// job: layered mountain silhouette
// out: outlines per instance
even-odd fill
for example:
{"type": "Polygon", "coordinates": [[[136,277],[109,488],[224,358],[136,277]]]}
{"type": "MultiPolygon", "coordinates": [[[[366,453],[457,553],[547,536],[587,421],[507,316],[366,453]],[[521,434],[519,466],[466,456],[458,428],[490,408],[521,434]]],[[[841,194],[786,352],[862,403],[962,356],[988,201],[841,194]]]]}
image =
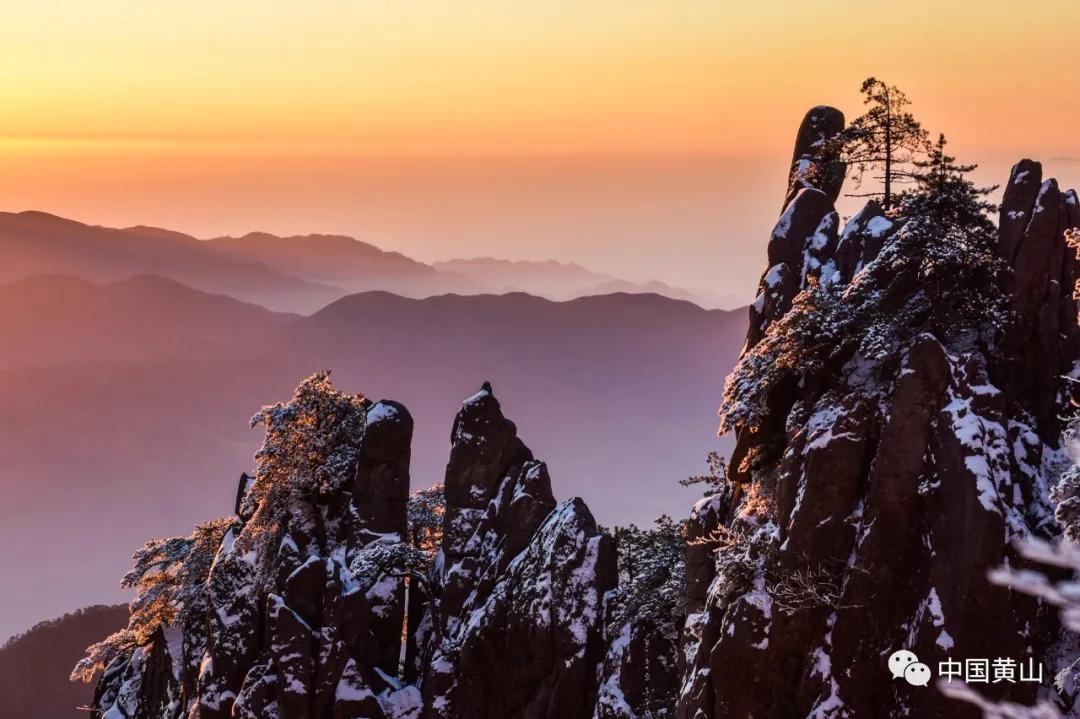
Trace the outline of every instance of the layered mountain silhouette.
{"type": "Polygon", "coordinates": [[[287,395],[298,378],[321,368],[333,369],[336,384],[406,401],[416,421],[413,455],[413,484],[424,487],[441,480],[448,443],[446,418],[483,379],[496,383],[502,396],[520,406],[516,419],[555,470],[555,491],[596,500],[598,521],[647,523],[660,512],[678,513],[694,494],[675,485],[678,479],[702,469],[705,452],[717,446],[713,431],[716,397],[742,343],[744,312],[711,311],[655,295],[609,295],[558,303],[522,294],[436,297],[416,301],[381,292],[347,296],[309,317],[276,313],[224,296],[200,292],[160,276],[100,284],[58,276],[26,279],[0,287],[0,329],[15,340],[0,348],[0,398],[5,410],[0,450],[6,465],[0,483],[8,500],[0,508],[0,543],[21,549],[0,555],[0,635],[6,636],[76,606],[123,599],[115,584],[131,551],[148,537],[185,532],[193,522],[219,513],[235,492],[235,475],[250,467],[260,436],[243,421],[270,399],[287,395]]]}
{"type": "Polygon", "coordinates": [[[654,293],[711,307],[734,306],[725,299],[719,300],[654,281],[630,282],[568,264],[555,262],[511,263],[497,260],[459,261],[430,265],[346,236],[317,234],[282,237],[262,232],[203,240],[172,230],[143,226],[120,229],[89,225],[35,210],[16,213],[0,213],[0,284],[39,275],[70,275],[97,282],[114,282],[145,274],[157,274],[206,292],[224,294],[278,311],[308,314],[350,293],[379,290],[419,298],[449,293],[475,294],[525,291],[558,300],[612,292],[654,293]],[[487,264],[496,263],[494,275],[487,264]]]}
{"type": "Polygon", "coordinates": [[[266,233],[250,233],[240,237],[221,237],[208,241],[211,247],[225,257],[240,261],[264,263],[281,272],[294,274],[313,281],[327,282],[351,292],[386,290],[407,296],[420,297],[446,293],[475,294],[492,290],[492,285],[478,282],[457,273],[445,271],[417,261],[397,252],[389,252],[350,237],[338,235],[312,235],[281,237],[266,233]]]}
{"type": "Polygon", "coordinates": [[[136,227],[124,230],[92,226],[41,212],[30,211],[17,213],[0,213],[0,283],[38,275],[70,275],[99,282],[118,281],[142,274],[158,274],[207,292],[222,293],[277,309],[312,311],[345,293],[341,289],[306,281],[277,271],[261,263],[235,260],[213,251],[206,243],[184,234],[155,228],[136,227]]]}
{"type": "Polygon", "coordinates": [[[577,264],[554,261],[515,261],[486,257],[433,262],[435,268],[469,278],[500,291],[519,291],[554,299],[569,299],[577,297],[621,292],[630,293],[652,293],[693,302],[707,308],[733,308],[742,304],[734,294],[718,294],[703,290],[692,290],[653,280],[631,281],[594,271],[577,264]]]}

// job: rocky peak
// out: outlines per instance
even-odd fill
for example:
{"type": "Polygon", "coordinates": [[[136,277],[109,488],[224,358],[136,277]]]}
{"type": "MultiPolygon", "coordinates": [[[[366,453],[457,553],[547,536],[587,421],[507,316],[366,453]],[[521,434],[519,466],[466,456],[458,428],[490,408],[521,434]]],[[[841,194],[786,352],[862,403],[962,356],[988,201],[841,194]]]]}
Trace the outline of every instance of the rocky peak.
{"type": "Polygon", "coordinates": [[[1004,192],[1001,208],[997,252],[1012,269],[1006,285],[1017,322],[1004,343],[1002,371],[1010,401],[1019,405],[1018,409],[1032,414],[1040,434],[1053,442],[1061,430],[1059,412],[1072,392],[1070,384],[1061,382],[1061,377],[1077,377],[1076,359],[1080,356],[1080,330],[1077,326],[1077,304],[1073,294],[1080,268],[1075,248],[1069,246],[1065,236],[1069,230],[1080,226],[1080,207],[1075,190],[1061,191],[1054,179],[1042,180],[1042,164],[1025,159],[1014,166],[1004,192]]]}
{"type": "MultiPolygon", "coordinates": [[[[989,583],[986,572],[1004,563],[1020,563],[1012,545],[1018,537],[1054,535],[1046,488],[1063,459],[1056,420],[1067,400],[1061,377],[1075,372],[1077,313],[1071,294],[1077,263],[1063,236],[1076,223],[1075,196],[1042,179],[1039,164],[1024,160],[1013,171],[1005,196],[997,239],[985,247],[945,248],[959,268],[997,253],[1002,269],[954,276],[951,283],[975,297],[995,298],[1005,286],[1007,312],[977,317],[960,330],[934,316],[953,295],[934,300],[935,289],[904,274],[912,257],[933,262],[921,235],[871,202],[839,229],[835,219],[836,188],[816,186],[795,165],[788,185],[795,188],[768,243],[768,264],[750,315],[747,345],[725,396],[724,423],[737,437],[729,472],[735,490],[704,500],[694,512],[689,531],[714,554],[710,563],[700,543],[687,550],[688,604],[679,717],[969,716],[931,688],[916,690],[892,680],[884,661],[894,649],[909,648],[932,667],[951,657],[1035,657],[1050,669],[1055,623],[1036,602],[989,583]]],[[[800,130],[795,154],[811,164],[816,160],[806,137],[841,132],[843,123],[822,123],[823,109],[812,109],[800,130]]],[[[1012,700],[1024,700],[1033,690],[1013,687],[1012,700]]]]}
{"type": "Polygon", "coordinates": [[[552,493],[547,466],[533,458],[488,387],[465,401],[454,422],[451,455],[445,480],[447,505],[442,551],[435,564],[433,618],[424,642],[430,650],[423,660],[424,717],[582,717],[591,715],[597,692],[597,668],[603,656],[604,597],[616,584],[614,549],[610,538],[599,530],[589,510],[579,498],[557,503],[552,493]]]}
{"type": "MultiPolygon", "coordinates": [[[[781,216],[771,234],[768,245],[768,263],[759,283],[758,294],[750,309],[750,319],[747,336],[747,348],[753,347],[761,338],[769,325],[788,311],[795,296],[804,286],[810,276],[819,277],[826,262],[837,252],[839,217],[833,205],[837,198],[843,181],[843,165],[836,159],[833,144],[844,128],[844,115],[834,108],[821,106],[811,109],[804,118],[797,135],[788,182],[788,190],[781,216]]],[[[831,276],[833,268],[826,269],[826,278],[831,276]]]]}

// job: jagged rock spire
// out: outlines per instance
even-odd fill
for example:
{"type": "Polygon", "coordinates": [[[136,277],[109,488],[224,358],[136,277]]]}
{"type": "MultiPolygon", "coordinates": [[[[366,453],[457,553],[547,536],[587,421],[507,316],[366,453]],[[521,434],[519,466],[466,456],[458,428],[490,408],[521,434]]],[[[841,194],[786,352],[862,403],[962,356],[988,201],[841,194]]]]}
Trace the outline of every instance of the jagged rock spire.
{"type": "Polygon", "coordinates": [[[839,219],[833,206],[843,182],[843,165],[834,157],[835,149],[831,144],[844,128],[844,116],[839,110],[826,106],[817,106],[808,111],[801,124],[796,140],[788,182],[788,190],[781,216],[771,234],[768,246],[768,265],[760,280],[757,297],[751,305],[746,347],[753,347],[760,339],[769,325],[787,312],[794,297],[804,285],[810,269],[819,272],[821,265],[837,250],[839,219]]]}
{"type": "Polygon", "coordinates": [[[535,460],[485,381],[483,390],[465,401],[455,420],[445,484],[447,501],[442,552],[437,562],[436,592],[439,597],[423,643],[430,649],[422,658],[425,719],[468,719],[590,717],[596,700],[598,667],[603,657],[603,596],[616,585],[615,553],[611,538],[601,532],[585,504],[578,498],[556,503],[545,463],[535,460]]]}

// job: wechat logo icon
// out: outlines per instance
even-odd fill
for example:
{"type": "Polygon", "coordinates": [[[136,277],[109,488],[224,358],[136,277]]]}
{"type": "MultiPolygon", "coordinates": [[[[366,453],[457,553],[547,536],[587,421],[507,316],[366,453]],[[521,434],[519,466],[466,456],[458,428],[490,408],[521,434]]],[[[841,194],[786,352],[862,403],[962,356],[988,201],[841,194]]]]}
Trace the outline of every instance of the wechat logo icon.
{"type": "Polygon", "coordinates": [[[931,678],[931,671],[928,665],[921,663],[913,652],[906,650],[897,650],[888,658],[888,667],[894,679],[902,678],[909,684],[913,686],[927,686],[931,678]]]}

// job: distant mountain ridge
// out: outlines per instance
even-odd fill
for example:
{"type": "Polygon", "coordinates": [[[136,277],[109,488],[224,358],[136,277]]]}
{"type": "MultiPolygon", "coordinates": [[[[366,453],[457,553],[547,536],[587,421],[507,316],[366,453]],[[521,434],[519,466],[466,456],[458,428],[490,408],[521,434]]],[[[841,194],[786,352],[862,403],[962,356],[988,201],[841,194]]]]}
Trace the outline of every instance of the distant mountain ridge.
{"type": "Polygon", "coordinates": [[[713,308],[735,306],[731,297],[718,297],[653,281],[628,281],[571,264],[553,261],[459,260],[426,264],[398,252],[388,251],[348,236],[333,234],[280,236],[264,232],[202,240],[184,233],[157,227],[137,226],[121,229],[90,225],[38,211],[0,212],[0,284],[39,275],[66,275],[100,283],[116,282],[140,275],[159,275],[205,292],[224,294],[277,311],[309,314],[350,293],[382,290],[417,298],[448,294],[497,294],[519,290],[557,300],[615,292],[652,292],[713,308]]]}
{"type": "Polygon", "coordinates": [[[488,257],[459,258],[431,263],[435,268],[467,277],[494,287],[500,291],[519,291],[559,300],[585,296],[618,293],[652,293],[692,302],[708,309],[731,309],[744,304],[733,294],[717,294],[702,290],[693,290],[654,280],[628,280],[592,270],[573,262],[518,260],[507,260],[488,257]]]}
{"type": "Polygon", "coordinates": [[[283,237],[264,232],[251,232],[239,237],[223,236],[206,241],[222,254],[249,259],[254,255],[260,256],[260,261],[275,264],[280,261],[295,263],[302,274],[327,273],[327,279],[345,279],[366,275],[391,274],[428,276],[436,274],[433,268],[397,252],[385,251],[371,244],[343,235],[312,234],[283,237]],[[338,264],[328,264],[318,260],[334,259],[338,264]],[[313,258],[312,252],[320,253],[321,257],[313,258]]]}
{"type": "Polygon", "coordinates": [[[196,289],[231,296],[271,308],[312,311],[345,294],[343,290],[286,275],[261,263],[231,259],[212,251],[204,242],[185,234],[154,228],[131,228],[124,230],[88,225],[41,212],[28,211],[17,213],[0,213],[0,282],[8,282],[36,275],[69,275],[97,282],[113,282],[145,274],[159,274],[196,289]]]}

